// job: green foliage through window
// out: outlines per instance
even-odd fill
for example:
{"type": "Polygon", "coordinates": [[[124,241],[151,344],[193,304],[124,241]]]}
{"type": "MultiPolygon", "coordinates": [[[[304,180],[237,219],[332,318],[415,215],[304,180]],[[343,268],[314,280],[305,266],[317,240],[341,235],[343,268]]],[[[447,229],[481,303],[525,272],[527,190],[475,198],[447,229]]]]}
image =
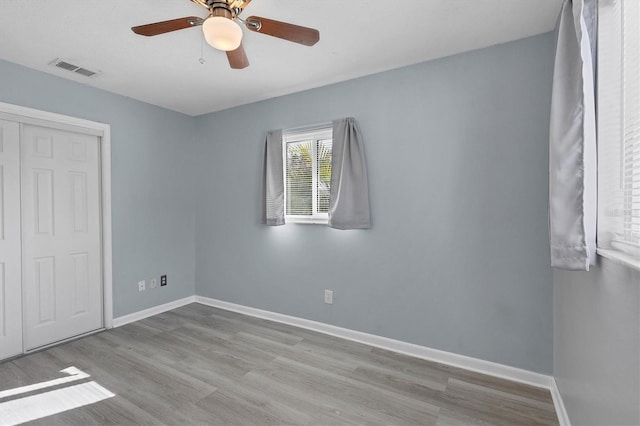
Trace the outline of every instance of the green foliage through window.
{"type": "Polygon", "coordinates": [[[286,215],[305,216],[313,216],[317,214],[328,213],[331,177],[332,139],[311,140],[292,142],[287,143],[286,148],[286,215]]]}

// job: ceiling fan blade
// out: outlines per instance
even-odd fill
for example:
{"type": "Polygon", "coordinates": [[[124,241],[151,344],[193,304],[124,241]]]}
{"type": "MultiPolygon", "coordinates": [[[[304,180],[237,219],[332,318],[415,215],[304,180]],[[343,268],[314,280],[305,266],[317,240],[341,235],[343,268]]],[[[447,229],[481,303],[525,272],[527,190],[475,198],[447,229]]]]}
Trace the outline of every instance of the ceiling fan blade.
{"type": "Polygon", "coordinates": [[[232,51],[228,51],[226,52],[229,63],[232,69],[241,69],[245,68],[249,66],[249,62],[242,44],[238,48],[232,51]]]}
{"type": "Polygon", "coordinates": [[[245,24],[249,30],[265,34],[283,39],[308,46],[316,44],[319,40],[319,34],[318,30],[278,21],[260,17],[252,16],[245,19],[245,24]]]}
{"type": "Polygon", "coordinates": [[[153,36],[179,30],[201,25],[203,21],[201,18],[192,16],[187,17],[164,21],[133,27],[131,29],[134,33],[145,36],[153,36]]]}

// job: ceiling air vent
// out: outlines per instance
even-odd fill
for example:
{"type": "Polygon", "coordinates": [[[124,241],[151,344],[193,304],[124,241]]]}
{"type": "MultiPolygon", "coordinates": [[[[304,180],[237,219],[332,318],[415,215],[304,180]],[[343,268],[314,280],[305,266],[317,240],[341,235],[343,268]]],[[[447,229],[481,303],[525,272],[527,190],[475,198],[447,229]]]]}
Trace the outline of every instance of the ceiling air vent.
{"type": "Polygon", "coordinates": [[[61,59],[57,58],[48,64],[62,69],[82,75],[87,77],[91,77],[99,73],[86,69],[61,59]]]}
{"type": "Polygon", "coordinates": [[[97,73],[84,68],[77,68],[77,69],[73,71],[84,76],[90,77],[96,74],[97,73]]]}

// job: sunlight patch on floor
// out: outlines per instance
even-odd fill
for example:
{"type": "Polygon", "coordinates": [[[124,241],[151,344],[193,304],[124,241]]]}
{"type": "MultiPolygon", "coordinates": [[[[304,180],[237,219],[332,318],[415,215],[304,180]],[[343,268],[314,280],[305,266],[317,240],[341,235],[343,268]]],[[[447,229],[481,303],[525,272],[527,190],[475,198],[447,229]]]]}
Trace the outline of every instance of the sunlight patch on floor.
{"type": "Polygon", "coordinates": [[[0,392],[0,426],[11,426],[56,414],[69,410],[98,402],[116,395],[97,383],[93,381],[78,384],[2,402],[1,400],[7,398],[29,392],[37,391],[87,378],[91,376],[73,367],[60,371],[70,376],[62,378],[6,390],[0,392]]]}

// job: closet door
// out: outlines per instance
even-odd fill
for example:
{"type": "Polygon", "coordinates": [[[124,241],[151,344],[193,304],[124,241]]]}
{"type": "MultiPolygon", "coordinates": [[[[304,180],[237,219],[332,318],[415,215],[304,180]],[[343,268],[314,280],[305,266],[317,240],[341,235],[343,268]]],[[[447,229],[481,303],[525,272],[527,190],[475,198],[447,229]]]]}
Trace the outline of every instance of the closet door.
{"type": "Polygon", "coordinates": [[[22,163],[22,251],[25,322],[25,349],[28,350],[102,328],[102,284],[101,275],[99,151],[98,137],[24,124],[21,141],[22,163]]]}
{"type": "Polygon", "coordinates": [[[0,360],[22,353],[22,308],[20,229],[20,178],[19,123],[0,120],[0,360]]]}

